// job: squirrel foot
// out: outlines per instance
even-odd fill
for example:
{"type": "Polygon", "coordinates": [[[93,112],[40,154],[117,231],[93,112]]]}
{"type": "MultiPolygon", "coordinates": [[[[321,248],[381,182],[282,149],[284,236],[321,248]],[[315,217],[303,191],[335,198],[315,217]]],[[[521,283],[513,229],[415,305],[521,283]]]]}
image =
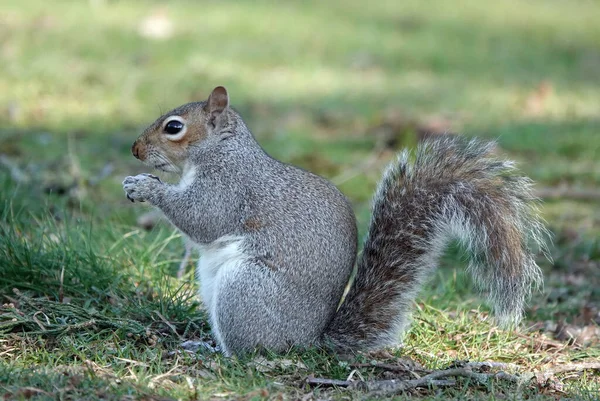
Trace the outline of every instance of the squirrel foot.
{"type": "Polygon", "coordinates": [[[212,353],[216,353],[220,352],[220,346],[212,346],[209,342],[188,340],[180,344],[181,348],[182,348],[186,351],[191,352],[198,352],[207,351],[212,353]]]}
{"type": "Polygon", "coordinates": [[[123,188],[126,194],[127,198],[133,202],[135,201],[144,202],[150,198],[155,193],[157,184],[163,184],[159,177],[147,173],[139,174],[140,175],[126,177],[123,182],[123,188]]]}

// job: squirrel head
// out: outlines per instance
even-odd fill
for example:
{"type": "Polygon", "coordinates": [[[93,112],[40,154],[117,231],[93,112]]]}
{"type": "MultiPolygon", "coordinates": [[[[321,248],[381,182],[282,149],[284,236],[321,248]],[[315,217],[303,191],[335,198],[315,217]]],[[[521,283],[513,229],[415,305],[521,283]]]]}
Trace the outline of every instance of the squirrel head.
{"type": "Polygon", "coordinates": [[[182,166],[188,158],[191,149],[209,141],[209,139],[216,139],[217,142],[231,135],[231,131],[228,127],[232,111],[229,106],[229,97],[226,89],[219,85],[211,93],[206,101],[185,104],[167,113],[159,118],[142,133],[132,145],[132,152],[134,156],[146,164],[159,170],[170,172],[180,172],[182,166]]]}

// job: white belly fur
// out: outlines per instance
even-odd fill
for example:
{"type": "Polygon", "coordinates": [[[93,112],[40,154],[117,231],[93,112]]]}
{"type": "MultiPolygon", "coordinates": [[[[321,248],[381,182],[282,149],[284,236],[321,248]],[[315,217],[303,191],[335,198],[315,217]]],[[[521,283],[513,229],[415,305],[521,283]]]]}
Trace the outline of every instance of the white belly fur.
{"type": "Polygon", "coordinates": [[[243,238],[234,236],[224,236],[208,244],[199,245],[200,257],[196,273],[198,279],[200,283],[200,292],[202,299],[209,314],[212,330],[216,340],[221,347],[223,353],[228,354],[223,343],[216,316],[217,293],[220,279],[225,273],[237,270],[244,262],[247,258],[243,251],[243,238]]]}

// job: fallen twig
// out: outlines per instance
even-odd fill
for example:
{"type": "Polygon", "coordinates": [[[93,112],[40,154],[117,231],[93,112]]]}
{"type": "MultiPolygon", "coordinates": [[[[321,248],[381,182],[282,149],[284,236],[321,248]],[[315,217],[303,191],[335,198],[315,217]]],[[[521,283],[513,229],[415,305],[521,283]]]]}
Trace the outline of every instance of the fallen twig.
{"type": "Polygon", "coordinates": [[[331,387],[333,386],[345,388],[350,386],[354,383],[349,380],[340,380],[324,378],[316,378],[311,375],[305,380],[309,385],[316,386],[320,386],[331,387]]]}
{"type": "MultiPolygon", "coordinates": [[[[480,384],[486,384],[495,379],[520,384],[525,383],[535,378],[538,383],[543,383],[557,374],[569,372],[578,372],[586,370],[600,370],[600,362],[577,363],[565,365],[534,373],[525,373],[520,375],[508,373],[504,371],[492,372],[486,372],[492,369],[505,369],[520,370],[519,366],[515,364],[489,361],[481,362],[465,362],[457,361],[452,368],[441,370],[431,371],[427,375],[414,379],[401,379],[360,381],[317,378],[310,376],[306,380],[309,385],[316,386],[334,386],[365,391],[377,396],[390,396],[418,388],[426,388],[456,385],[456,381],[447,378],[454,377],[463,377],[471,379],[480,384]],[[473,370],[484,370],[481,373],[473,370]]],[[[411,373],[415,371],[400,365],[377,363],[373,364],[365,363],[358,363],[350,366],[360,368],[375,367],[392,371],[407,372],[411,373]]],[[[426,371],[421,369],[420,373],[426,371]]]]}
{"type": "Polygon", "coordinates": [[[349,365],[352,367],[357,368],[377,368],[389,371],[402,372],[426,372],[428,373],[432,371],[420,368],[413,368],[401,365],[390,364],[382,363],[357,363],[349,365]]]}
{"type": "Polygon", "coordinates": [[[498,379],[517,383],[521,381],[521,377],[504,372],[492,373],[481,373],[475,372],[466,366],[465,368],[454,368],[443,370],[435,371],[418,379],[404,380],[390,380],[370,381],[354,384],[350,387],[362,388],[378,395],[392,395],[404,392],[420,387],[433,387],[442,379],[450,377],[464,377],[472,379],[481,384],[486,384],[492,379],[498,379]]]}
{"type": "Polygon", "coordinates": [[[591,362],[587,363],[577,363],[564,365],[560,366],[556,366],[555,368],[542,371],[536,373],[536,377],[539,382],[544,382],[557,374],[565,373],[570,372],[580,372],[586,370],[600,370],[600,362],[591,362]]]}
{"type": "Polygon", "coordinates": [[[496,369],[504,369],[519,370],[520,368],[518,365],[510,363],[498,362],[493,361],[473,362],[460,362],[460,361],[455,363],[450,367],[467,367],[473,369],[484,370],[488,370],[493,368],[496,369]]]}
{"type": "Polygon", "coordinates": [[[307,383],[314,386],[334,386],[352,389],[359,389],[380,396],[389,396],[418,388],[443,387],[456,385],[456,381],[448,378],[455,377],[464,377],[475,380],[478,384],[486,384],[494,379],[517,383],[527,382],[533,378],[534,374],[515,375],[503,371],[486,373],[493,368],[518,370],[519,366],[507,363],[487,361],[485,362],[457,362],[454,367],[442,370],[430,371],[422,369],[410,369],[401,365],[357,363],[351,366],[356,367],[375,367],[392,371],[413,373],[417,378],[411,379],[372,380],[368,381],[337,380],[333,379],[309,377],[307,383]],[[417,371],[422,372],[429,372],[426,376],[419,377],[413,372],[417,371]],[[487,372],[477,372],[472,369],[483,370],[487,372]]]}

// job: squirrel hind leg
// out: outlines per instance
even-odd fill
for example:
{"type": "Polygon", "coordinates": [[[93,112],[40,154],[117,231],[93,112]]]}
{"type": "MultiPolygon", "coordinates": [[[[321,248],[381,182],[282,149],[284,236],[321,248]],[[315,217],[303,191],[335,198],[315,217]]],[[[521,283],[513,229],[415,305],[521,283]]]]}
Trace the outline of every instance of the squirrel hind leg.
{"type": "Polygon", "coordinates": [[[286,352],[293,346],[305,346],[315,343],[326,323],[326,313],[322,311],[323,305],[302,293],[298,293],[281,282],[281,277],[274,276],[270,268],[253,259],[244,261],[235,267],[219,273],[224,275],[218,279],[213,306],[209,312],[214,335],[221,347],[231,354],[240,355],[251,353],[265,349],[276,352],[286,352]],[[259,287],[262,291],[250,291],[259,287]]]}

